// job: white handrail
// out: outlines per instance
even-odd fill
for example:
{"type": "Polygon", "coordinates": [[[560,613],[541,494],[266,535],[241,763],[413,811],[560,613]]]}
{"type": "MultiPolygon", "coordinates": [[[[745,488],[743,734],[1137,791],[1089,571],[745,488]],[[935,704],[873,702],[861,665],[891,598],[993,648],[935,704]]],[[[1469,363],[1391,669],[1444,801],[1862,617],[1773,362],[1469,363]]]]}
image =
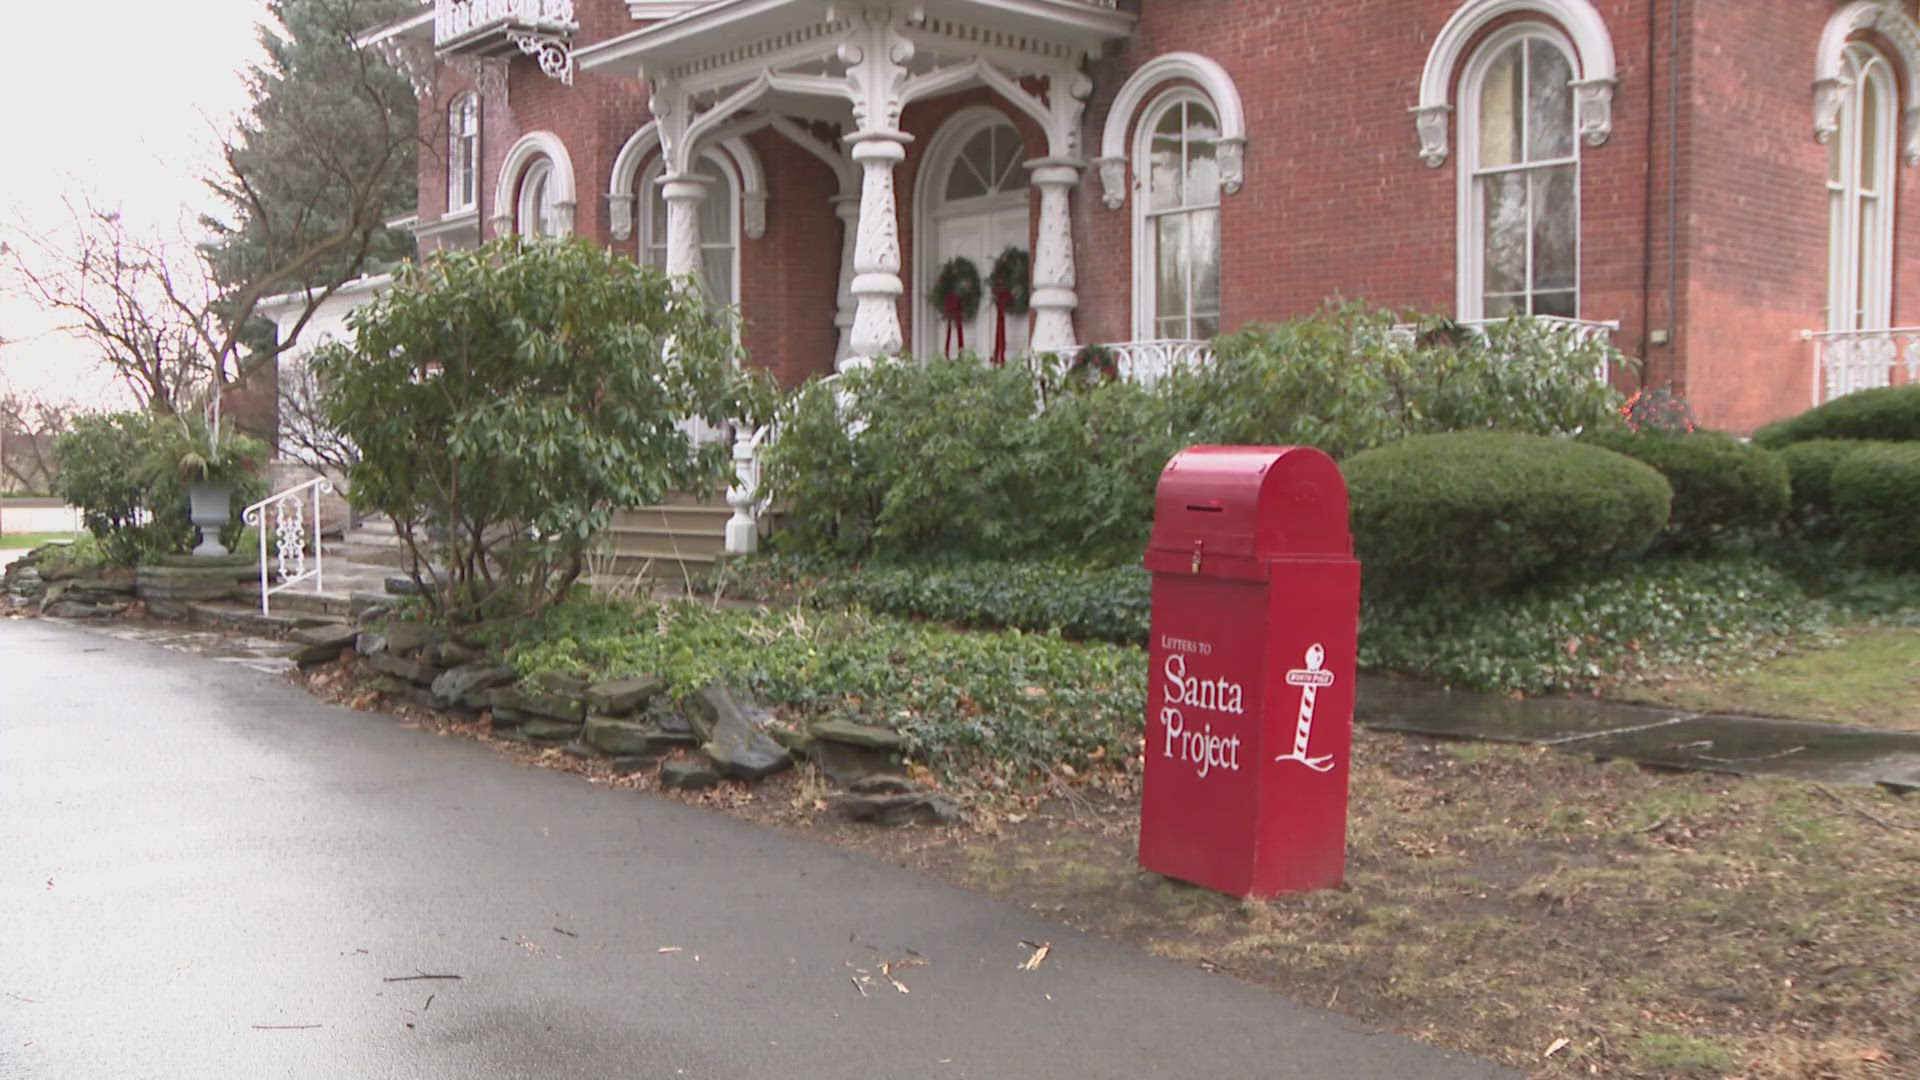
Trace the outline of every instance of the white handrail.
{"type": "Polygon", "coordinates": [[[324,591],[323,555],[321,544],[321,495],[334,492],[332,482],[324,477],[316,477],[248,506],[241,515],[245,524],[255,526],[259,538],[261,605],[263,615],[270,615],[269,596],[308,580],[313,580],[313,593],[324,591]],[[274,508],[273,534],[275,538],[274,557],[280,580],[278,585],[270,585],[267,514],[268,507],[274,508]],[[308,570],[306,554],[307,532],[304,522],[307,510],[301,496],[309,492],[311,501],[313,564],[308,570]]]}

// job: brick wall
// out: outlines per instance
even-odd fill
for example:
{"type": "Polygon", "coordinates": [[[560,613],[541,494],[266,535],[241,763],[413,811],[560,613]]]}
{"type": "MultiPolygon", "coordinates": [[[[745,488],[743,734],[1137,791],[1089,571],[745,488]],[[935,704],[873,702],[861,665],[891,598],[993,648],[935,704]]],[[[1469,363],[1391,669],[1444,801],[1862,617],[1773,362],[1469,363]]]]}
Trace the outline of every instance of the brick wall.
{"type": "MultiPolygon", "coordinates": [[[[1705,422],[1741,431],[1806,406],[1812,355],[1798,331],[1824,327],[1826,244],[1825,149],[1811,139],[1811,80],[1817,39],[1835,4],[1787,0],[1594,0],[1609,30],[1617,64],[1612,136],[1602,147],[1581,146],[1581,317],[1621,322],[1616,344],[1645,363],[1641,373],[1617,376],[1623,389],[1672,383],[1688,393],[1705,422]]],[[[1130,74],[1152,57],[1174,50],[1199,52],[1224,65],[1240,89],[1248,124],[1244,188],[1223,198],[1223,325],[1293,317],[1339,297],[1399,308],[1452,313],[1456,298],[1458,122],[1451,133],[1456,152],[1438,169],[1422,162],[1411,114],[1428,50],[1461,0],[1123,0],[1141,15],[1135,35],[1092,63],[1094,87],[1083,126],[1083,155],[1094,157],[1112,100],[1130,74]]],[[[742,242],[742,299],[749,352],[788,384],[830,369],[840,224],[831,212],[832,172],[779,135],[765,131],[751,137],[769,176],[768,233],[742,242]]],[[[489,218],[506,149],[525,131],[551,129],[569,147],[577,183],[576,233],[610,243],[605,193],[614,154],[649,115],[638,79],[582,72],[568,89],[516,56],[509,79],[510,108],[484,103],[482,215],[489,218]]],[[[1130,339],[1132,210],[1106,208],[1092,168],[1073,197],[1082,340],[1130,339]]],[[[900,308],[909,342],[922,282],[914,272],[913,193],[928,141],[957,110],[973,104],[997,105],[1018,125],[1035,157],[1047,150],[1036,126],[986,90],[973,90],[910,106],[901,125],[916,138],[895,177],[906,290],[900,308]]],[[[458,72],[442,71],[439,97],[421,106],[439,152],[422,155],[421,209],[429,221],[445,203],[445,103],[468,84],[458,72]]],[[[1906,166],[1899,169],[1895,323],[1920,321],[1920,299],[1903,295],[1920,254],[1906,208],[1920,178],[1906,166]]],[[[621,3],[580,3],[583,44],[632,29],[621,3]]]]}

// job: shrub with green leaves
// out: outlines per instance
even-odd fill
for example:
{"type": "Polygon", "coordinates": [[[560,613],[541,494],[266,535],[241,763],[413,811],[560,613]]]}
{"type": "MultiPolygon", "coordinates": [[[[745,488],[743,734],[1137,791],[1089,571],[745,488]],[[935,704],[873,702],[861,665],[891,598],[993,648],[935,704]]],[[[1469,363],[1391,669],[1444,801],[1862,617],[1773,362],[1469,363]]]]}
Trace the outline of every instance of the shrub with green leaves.
{"type": "Polygon", "coordinates": [[[741,413],[748,390],[729,363],[735,349],[727,316],[663,273],[584,242],[524,242],[514,237],[465,252],[447,252],[401,275],[394,287],[354,315],[354,341],[322,347],[312,358],[328,420],[361,454],[348,473],[357,504],[389,514],[416,555],[437,555],[445,576],[426,592],[437,615],[456,624],[535,613],[568,590],[615,508],[655,503],[671,490],[714,484],[722,473],[724,446],[695,447],[678,423],[689,416],[720,423],[741,413]]]}
{"type": "Polygon", "coordinates": [[[1615,419],[1623,398],[1596,374],[1603,366],[1624,367],[1632,363],[1600,338],[1579,338],[1547,325],[1520,318],[1473,329],[1439,320],[1410,321],[1408,316],[1346,304],[1326,308],[1311,316],[1279,324],[1254,324],[1215,340],[1216,363],[1175,372],[1159,388],[1173,403],[1176,429],[1189,433],[1194,443],[1312,445],[1339,459],[1410,435],[1473,430],[1504,430],[1545,435],[1571,433],[1615,419]]]}
{"type": "Polygon", "coordinates": [[[1920,441],[1920,384],[1909,384],[1869,389],[1844,395],[1790,418],[1767,425],[1754,433],[1753,442],[1769,448],[1778,449],[1792,443],[1820,439],[1838,439],[1900,441],[1920,441]]]}
{"type": "Polygon", "coordinates": [[[1673,490],[1654,468],[1612,451],[1570,440],[1502,433],[1476,432],[1415,437],[1354,456],[1343,465],[1350,491],[1352,530],[1368,591],[1425,591],[1442,588],[1484,594],[1520,585],[1552,573],[1644,550],[1666,524],[1673,490]]]}
{"type": "Polygon", "coordinates": [[[657,674],[674,696],[685,697],[716,681],[742,688],[791,719],[840,718],[894,729],[907,736],[910,755],[949,777],[965,775],[1027,785],[1065,763],[1080,771],[1100,763],[1123,766],[1133,759],[1145,709],[1146,655],[1138,648],[1072,642],[1043,634],[966,632],[920,623],[834,612],[717,612],[692,603],[652,610],[640,621],[600,606],[569,603],[518,631],[508,661],[524,673],[562,672],[612,677],[642,673],[657,674]]]}
{"type": "Polygon", "coordinates": [[[1877,444],[1862,440],[1842,439],[1814,439],[1786,444],[1778,453],[1790,473],[1791,524],[1800,531],[1829,532],[1833,508],[1831,480],[1833,471],[1842,459],[1865,446],[1877,444]]]}
{"type": "Polygon", "coordinates": [[[703,591],[723,597],[763,600],[803,600],[820,605],[856,604],[878,613],[932,619],[963,627],[1008,628],[1057,633],[1072,639],[1143,645],[1147,639],[1150,611],[1149,575],[1138,566],[1093,567],[1053,563],[989,562],[850,566],[828,560],[775,555],[727,562],[702,583],[703,591]]]}
{"type": "Polygon", "coordinates": [[[970,353],[958,358],[876,364],[809,387],[796,396],[768,455],[762,488],[788,510],[778,544],[785,550],[855,558],[924,556],[933,552],[954,556],[1095,559],[1133,556],[1144,542],[1158,473],[1177,448],[1156,399],[1139,386],[1115,382],[1059,390],[1042,406],[1050,385],[1017,366],[994,368],[970,353]]]}
{"type": "Polygon", "coordinates": [[[84,527],[95,537],[108,560],[121,566],[183,549],[195,532],[187,514],[184,490],[176,477],[157,474],[149,467],[155,419],[143,413],[131,411],[80,416],[54,446],[60,465],[55,494],[80,509],[84,527]]]}
{"type": "Polygon", "coordinates": [[[1841,458],[1832,470],[1830,482],[1835,519],[1844,537],[1872,562],[1899,567],[1920,567],[1920,473],[1920,442],[1868,444],[1841,458]]]}
{"type": "Polygon", "coordinates": [[[1790,486],[1788,467],[1773,451],[1745,443],[1721,431],[1674,432],[1647,428],[1637,432],[1614,426],[1585,434],[1583,440],[1641,461],[1657,469],[1673,488],[1671,511],[1663,539],[1671,547],[1682,550],[1702,550],[1723,539],[1770,528],[1781,520],[1789,506],[1790,486]]]}

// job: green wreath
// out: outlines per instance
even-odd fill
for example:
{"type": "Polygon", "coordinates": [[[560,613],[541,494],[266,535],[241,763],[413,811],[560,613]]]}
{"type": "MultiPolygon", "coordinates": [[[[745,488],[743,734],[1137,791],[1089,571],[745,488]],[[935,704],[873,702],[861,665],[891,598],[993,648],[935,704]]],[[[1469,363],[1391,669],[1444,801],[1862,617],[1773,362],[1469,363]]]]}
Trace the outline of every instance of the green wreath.
{"type": "Polygon", "coordinates": [[[997,295],[1003,291],[1011,298],[1006,310],[1012,315],[1022,315],[1028,312],[1030,305],[1031,281],[1031,256],[1025,249],[1010,244],[995,260],[988,276],[988,287],[997,295]]]}
{"type": "Polygon", "coordinates": [[[929,294],[929,298],[943,318],[952,319],[957,312],[960,322],[970,322],[976,316],[983,294],[981,279],[974,263],[965,256],[955,256],[942,265],[940,272],[929,294]]]}

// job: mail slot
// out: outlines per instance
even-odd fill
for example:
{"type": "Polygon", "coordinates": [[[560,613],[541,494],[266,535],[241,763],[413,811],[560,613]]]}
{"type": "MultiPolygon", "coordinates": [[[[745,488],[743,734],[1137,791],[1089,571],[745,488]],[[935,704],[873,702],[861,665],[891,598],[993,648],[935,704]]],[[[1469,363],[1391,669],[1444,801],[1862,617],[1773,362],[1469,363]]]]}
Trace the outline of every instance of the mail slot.
{"type": "Polygon", "coordinates": [[[1196,446],[1177,454],[1161,473],[1146,566],[1152,573],[1152,611],[1140,861],[1147,870],[1235,895],[1260,897],[1337,885],[1343,880],[1360,566],[1352,556],[1346,487],[1335,462],[1316,448],[1196,446]]]}

